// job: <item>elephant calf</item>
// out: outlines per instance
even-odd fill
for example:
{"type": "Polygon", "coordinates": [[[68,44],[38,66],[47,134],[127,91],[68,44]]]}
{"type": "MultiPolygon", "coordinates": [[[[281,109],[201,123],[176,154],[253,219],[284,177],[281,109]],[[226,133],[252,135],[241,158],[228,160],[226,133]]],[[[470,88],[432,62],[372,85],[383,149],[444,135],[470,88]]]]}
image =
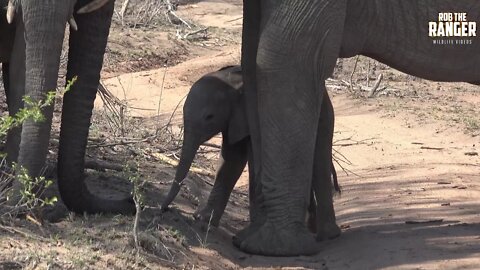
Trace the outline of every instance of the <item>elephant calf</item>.
{"type": "MultiPolygon", "coordinates": [[[[166,198],[162,204],[162,209],[166,210],[179,192],[181,183],[187,174],[197,151],[201,144],[207,141],[220,132],[223,138],[221,153],[222,161],[217,173],[214,185],[205,208],[195,213],[195,218],[207,222],[214,226],[218,225],[232,191],[246,165],[247,161],[251,159],[251,146],[242,94],[243,85],[241,67],[237,66],[230,66],[208,74],[194,83],[187,97],[184,107],[184,139],[181,158],[176,172],[175,179],[166,198]]],[[[309,211],[309,222],[311,230],[319,232],[320,238],[331,238],[337,236],[341,232],[335,224],[331,194],[331,178],[325,179],[319,176],[326,174],[318,173],[316,179],[312,185],[312,193],[309,211]],[[333,219],[334,229],[324,229],[333,227],[328,225],[319,228],[314,224],[325,224],[325,219],[333,219]],[[330,189],[328,193],[319,191],[326,188],[330,189]],[[322,196],[326,194],[330,196],[322,196]]],[[[333,133],[333,109],[326,93],[325,104],[326,113],[322,112],[321,122],[325,127],[325,137],[330,141],[330,159],[323,161],[331,165],[327,175],[332,174],[335,190],[340,191],[331,157],[331,144],[333,133]]],[[[250,204],[254,203],[255,186],[252,165],[249,166],[250,204]]],[[[256,213],[250,213],[252,218],[256,213]]]]}

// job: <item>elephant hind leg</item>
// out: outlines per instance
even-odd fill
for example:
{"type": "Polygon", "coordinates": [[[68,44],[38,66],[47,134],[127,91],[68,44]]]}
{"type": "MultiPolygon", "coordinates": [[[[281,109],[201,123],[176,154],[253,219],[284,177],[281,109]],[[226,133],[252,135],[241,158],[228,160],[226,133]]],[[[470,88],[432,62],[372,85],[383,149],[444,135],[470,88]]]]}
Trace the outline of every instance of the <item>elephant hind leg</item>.
{"type": "Polygon", "coordinates": [[[316,206],[316,226],[317,240],[322,240],[331,239],[339,236],[341,231],[336,222],[333,203],[332,174],[333,176],[333,185],[339,190],[338,183],[336,179],[336,173],[332,161],[332,143],[334,127],[334,115],[332,105],[325,88],[324,90],[325,94],[323,100],[321,113],[316,142],[312,185],[316,206]]]}

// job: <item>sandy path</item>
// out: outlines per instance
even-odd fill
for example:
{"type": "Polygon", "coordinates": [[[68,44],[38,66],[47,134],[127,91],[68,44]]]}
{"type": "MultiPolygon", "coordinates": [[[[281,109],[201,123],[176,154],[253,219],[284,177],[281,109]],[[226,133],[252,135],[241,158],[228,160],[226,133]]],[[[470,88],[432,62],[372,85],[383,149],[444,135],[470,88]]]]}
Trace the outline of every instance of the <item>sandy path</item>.
{"type": "Polygon", "coordinates": [[[324,258],[331,269],[478,269],[480,265],[480,158],[465,155],[466,152],[477,151],[480,139],[471,137],[451,128],[446,128],[437,122],[421,126],[409,123],[407,115],[405,119],[384,118],[381,112],[372,111],[342,96],[333,99],[336,110],[336,140],[351,137],[358,141],[366,140],[367,143],[338,149],[354,164],[348,167],[360,176],[340,176],[344,191],[341,197],[336,200],[336,206],[338,221],[346,229],[339,239],[325,243],[324,251],[318,256],[324,258]],[[405,221],[423,221],[444,220],[442,222],[414,225],[405,224],[405,221]],[[420,149],[423,147],[444,148],[440,150],[420,149]]]}

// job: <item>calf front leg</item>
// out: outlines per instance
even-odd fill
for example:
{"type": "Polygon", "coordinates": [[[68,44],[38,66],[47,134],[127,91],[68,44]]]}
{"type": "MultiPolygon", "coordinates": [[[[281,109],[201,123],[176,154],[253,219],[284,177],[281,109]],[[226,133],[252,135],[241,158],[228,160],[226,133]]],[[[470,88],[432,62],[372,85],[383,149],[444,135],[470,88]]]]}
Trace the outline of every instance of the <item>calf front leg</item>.
{"type": "Polygon", "coordinates": [[[215,182],[208,199],[207,204],[204,208],[194,214],[195,218],[207,223],[212,226],[217,227],[226,207],[231,193],[236,183],[244,170],[247,160],[247,145],[249,140],[245,139],[233,145],[229,145],[224,138],[221,153],[221,163],[216,175],[215,182]]]}

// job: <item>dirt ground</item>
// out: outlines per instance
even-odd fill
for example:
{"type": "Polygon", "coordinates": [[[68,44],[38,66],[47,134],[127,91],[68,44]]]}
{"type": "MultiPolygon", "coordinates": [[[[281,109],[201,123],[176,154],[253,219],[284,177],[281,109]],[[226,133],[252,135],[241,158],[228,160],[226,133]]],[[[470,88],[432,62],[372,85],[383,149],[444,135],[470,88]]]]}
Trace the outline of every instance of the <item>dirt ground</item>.
{"type": "MultiPolygon", "coordinates": [[[[147,206],[140,218],[140,250],[135,249],[132,231],[134,217],[110,216],[72,216],[60,223],[37,225],[29,221],[15,219],[0,223],[0,269],[296,269],[480,269],[480,91],[471,85],[432,82],[409,76],[363,57],[359,58],[354,72],[355,58],[340,61],[333,78],[326,82],[336,113],[334,146],[342,193],[334,198],[337,218],[343,234],[337,239],[320,243],[321,252],[314,256],[275,258],[247,255],[231,245],[231,236],[248,224],[248,177],[245,173],[237,184],[219,228],[204,227],[196,223],[192,215],[205,201],[211,188],[212,178],[192,173],[173,205],[172,210],[162,214],[158,207],[172,182],[175,171],[171,165],[165,163],[165,157],[175,160],[179,156],[182,120],[181,116],[182,102],[192,83],[204,74],[224,66],[239,63],[242,7],[239,0],[211,0],[178,5],[177,15],[197,24],[198,29],[209,28],[207,37],[194,40],[175,40],[176,30],[160,28],[135,30],[118,27],[112,31],[103,84],[118,100],[123,109],[121,118],[106,107],[101,98],[97,98],[96,109],[91,131],[88,158],[115,164],[123,164],[134,160],[139,163],[139,172],[129,174],[111,171],[89,170],[91,189],[109,195],[113,186],[122,193],[132,188],[124,179],[135,175],[146,181],[145,201],[147,206]],[[383,77],[377,95],[367,99],[368,89],[381,73],[383,77]],[[139,54],[152,43],[154,49],[131,58],[124,49],[131,46],[139,54]]],[[[210,173],[215,170],[218,154],[218,148],[204,146],[195,165],[210,173]]],[[[212,140],[213,145],[221,143],[218,137],[212,140]]]]}

